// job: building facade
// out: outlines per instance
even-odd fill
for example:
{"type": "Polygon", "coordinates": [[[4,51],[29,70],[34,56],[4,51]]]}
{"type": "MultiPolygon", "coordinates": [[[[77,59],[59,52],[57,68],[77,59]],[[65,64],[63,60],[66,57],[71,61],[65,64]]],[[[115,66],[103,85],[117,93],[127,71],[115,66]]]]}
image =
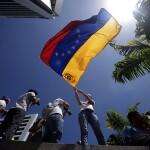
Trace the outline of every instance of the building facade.
{"type": "Polygon", "coordinates": [[[63,2],[63,0],[0,0],[0,18],[42,18],[49,19],[55,17],[53,16],[58,16],[60,13],[63,2]]]}

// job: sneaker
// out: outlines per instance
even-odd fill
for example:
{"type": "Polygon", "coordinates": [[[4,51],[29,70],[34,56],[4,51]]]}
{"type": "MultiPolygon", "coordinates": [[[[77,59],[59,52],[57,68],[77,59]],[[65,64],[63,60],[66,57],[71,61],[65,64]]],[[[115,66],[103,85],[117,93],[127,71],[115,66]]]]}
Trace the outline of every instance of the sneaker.
{"type": "Polygon", "coordinates": [[[76,143],[76,144],[81,145],[81,140],[78,140],[76,143]]]}

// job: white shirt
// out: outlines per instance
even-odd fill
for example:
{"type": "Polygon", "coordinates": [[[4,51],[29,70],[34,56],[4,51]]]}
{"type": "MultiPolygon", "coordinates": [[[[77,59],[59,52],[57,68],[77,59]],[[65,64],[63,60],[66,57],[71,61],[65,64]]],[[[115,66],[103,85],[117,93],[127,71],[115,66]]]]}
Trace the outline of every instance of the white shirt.
{"type": "Polygon", "coordinates": [[[51,102],[49,103],[48,104],[43,110],[42,112],[42,116],[45,120],[46,119],[53,114],[59,114],[63,116],[64,111],[64,107],[59,104],[63,104],[65,101],[59,98],[55,100],[54,100],[52,104],[51,102]]]}
{"type": "Polygon", "coordinates": [[[81,101],[80,110],[81,111],[87,109],[93,110],[94,111],[93,105],[89,104],[88,105],[88,101],[81,101]]]}
{"type": "Polygon", "coordinates": [[[150,115],[147,115],[148,120],[150,120],[150,115]]]}
{"type": "Polygon", "coordinates": [[[53,107],[52,103],[50,101],[47,106],[42,110],[42,115],[43,119],[47,119],[52,111],[53,107]]]}
{"type": "Polygon", "coordinates": [[[16,103],[16,107],[19,108],[24,109],[22,110],[26,111],[31,107],[32,103],[31,101],[32,97],[35,97],[36,96],[34,92],[28,92],[20,96],[16,103]]]}
{"type": "Polygon", "coordinates": [[[1,108],[5,109],[6,107],[6,101],[4,100],[0,100],[0,108],[1,108]]]}
{"type": "MultiPolygon", "coordinates": [[[[0,109],[5,109],[6,107],[6,101],[4,100],[0,100],[0,109]]],[[[0,118],[3,118],[3,113],[0,113],[0,118]]]]}

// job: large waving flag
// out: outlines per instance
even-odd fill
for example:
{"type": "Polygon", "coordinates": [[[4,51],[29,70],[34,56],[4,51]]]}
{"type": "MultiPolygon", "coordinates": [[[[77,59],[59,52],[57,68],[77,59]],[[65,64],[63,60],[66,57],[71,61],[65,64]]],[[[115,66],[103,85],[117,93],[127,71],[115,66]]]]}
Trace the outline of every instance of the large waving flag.
{"type": "Polygon", "coordinates": [[[83,21],[78,20],[74,21],[71,22],[67,25],[51,39],[47,42],[40,56],[44,63],[51,67],[52,69],[60,75],[74,87],[77,85],[81,77],[85,71],[89,62],[100,52],[104,49],[104,48],[119,32],[121,28],[121,27],[117,21],[103,8],[102,8],[98,14],[86,20],[81,20],[83,21]]]}

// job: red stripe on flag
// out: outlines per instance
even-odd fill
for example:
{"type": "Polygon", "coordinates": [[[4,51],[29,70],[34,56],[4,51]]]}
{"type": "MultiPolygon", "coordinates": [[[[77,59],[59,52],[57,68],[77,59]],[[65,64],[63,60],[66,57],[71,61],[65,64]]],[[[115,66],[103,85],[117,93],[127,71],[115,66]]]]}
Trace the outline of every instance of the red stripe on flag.
{"type": "Polygon", "coordinates": [[[70,33],[73,28],[78,25],[81,21],[77,20],[75,21],[70,22],[68,25],[67,25],[52,38],[49,40],[48,41],[44,47],[40,55],[40,57],[43,61],[45,64],[49,65],[49,62],[54,52],[56,47],[60,41],[64,39],[65,37],[66,36],[70,33]]]}

